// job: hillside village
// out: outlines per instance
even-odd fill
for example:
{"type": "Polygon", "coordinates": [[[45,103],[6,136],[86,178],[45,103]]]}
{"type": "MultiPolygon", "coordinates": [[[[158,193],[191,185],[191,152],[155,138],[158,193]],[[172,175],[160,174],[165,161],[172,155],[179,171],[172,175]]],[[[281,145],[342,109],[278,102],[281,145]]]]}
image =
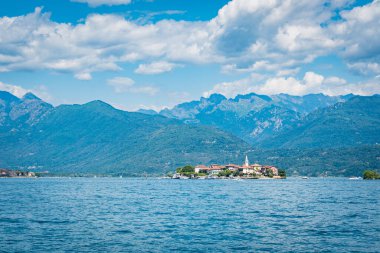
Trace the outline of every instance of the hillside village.
{"type": "Polygon", "coordinates": [[[228,178],[235,179],[264,179],[269,178],[278,179],[282,179],[286,178],[285,171],[277,168],[275,166],[255,164],[250,164],[247,155],[243,164],[243,165],[230,164],[224,165],[213,164],[209,166],[203,165],[192,166],[188,165],[181,168],[177,168],[176,173],[171,177],[174,179],[224,179],[228,178]]]}

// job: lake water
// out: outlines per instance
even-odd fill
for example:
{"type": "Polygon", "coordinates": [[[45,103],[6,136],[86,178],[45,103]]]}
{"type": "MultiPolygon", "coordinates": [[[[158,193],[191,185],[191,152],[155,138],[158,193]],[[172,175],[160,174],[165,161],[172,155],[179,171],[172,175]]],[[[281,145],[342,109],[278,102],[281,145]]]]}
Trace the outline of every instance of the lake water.
{"type": "Polygon", "coordinates": [[[326,179],[248,180],[244,181],[222,180],[175,180],[108,178],[42,178],[38,179],[0,179],[0,252],[200,252],[380,252],[380,181],[371,181],[340,179],[326,179]]]}

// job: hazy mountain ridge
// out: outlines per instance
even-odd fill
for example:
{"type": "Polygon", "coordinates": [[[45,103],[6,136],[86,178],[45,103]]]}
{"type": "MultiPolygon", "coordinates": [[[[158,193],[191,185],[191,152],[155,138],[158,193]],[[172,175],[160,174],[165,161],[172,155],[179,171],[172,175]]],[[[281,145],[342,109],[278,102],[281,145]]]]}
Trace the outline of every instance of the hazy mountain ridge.
{"type": "Polygon", "coordinates": [[[63,105],[54,107],[31,94],[20,99],[5,92],[0,92],[0,123],[0,167],[45,170],[62,173],[106,173],[136,175],[144,173],[161,173],[172,170],[185,164],[240,163],[247,153],[253,162],[274,165],[288,170],[288,174],[327,175],[360,175],[364,169],[380,167],[380,123],[380,95],[370,97],[352,96],[325,99],[323,95],[317,95],[319,102],[307,102],[284,94],[274,103],[271,97],[252,94],[238,96],[233,101],[217,94],[210,99],[203,99],[178,106],[183,115],[195,115],[193,119],[180,120],[157,115],[147,115],[142,111],[134,113],[118,110],[101,101],[94,101],[81,105],[63,105]],[[252,146],[243,141],[248,135],[256,141],[252,146]],[[234,129],[235,135],[220,130],[220,123],[227,129],[234,129]],[[321,104],[326,105],[308,114],[303,113],[321,104]],[[308,103],[305,109],[289,110],[290,105],[294,108],[308,103]],[[204,123],[184,124],[188,120],[199,121],[204,123]],[[282,107],[278,101],[288,104],[282,107]],[[335,100],[339,101],[330,106],[335,100]]]}
{"type": "Polygon", "coordinates": [[[350,94],[345,96],[328,96],[321,94],[311,94],[303,96],[294,96],[283,94],[268,96],[251,93],[244,95],[239,95],[234,98],[228,99],[220,94],[213,94],[208,98],[202,98],[198,101],[193,101],[177,105],[172,110],[166,109],[161,111],[160,114],[167,117],[181,120],[186,123],[195,124],[211,125],[233,134],[252,144],[258,144],[268,138],[286,131],[297,126],[306,115],[318,109],[327,107],[337,103],[346,101],[355,95],[350,94]]]}
{"type": "MultiPolygon", "coordinates": [[[[40,170],[48,170],[54,172],[88,172],[137,174],[170,171],[183,164],[212,163],[232,161],[237,162],[251,146],[238,138],[212,127],[202,126],[191,126],[174,119],[169,119],[159,115],[154,116],[118,110],[101,101],[94,101],[83,105],[63,105],[56,107],[51,107],[48,114],[40,114],[40,118],[30,125],[26,123],[31,117],[24,118],[25,122],[18,125],[17,131],[6,130],[0,131],[0,144],[3,148],[0,154],[0,167],[23,168],[34,167],[40,170]]],[[[40,107],[36,107],[31,103],[31,110],[40,111],[40,107]]]]}
{"type": "Polygon", "coordinates": [[[0,91],[0,128],[9,129],[16,129],[25,126],[29,126],[33,125],[37,123],[53,109],[53,106],[43,101],[31,93],[25,94],[21,99],[7,92],[0,91]]]}
{"type": "Polygon", "coordinates": [[[286,168],[289,175],[325,176],[362,176],[363,171],[367,169],[373,169],[380,168],[380,145],[359,145],[361,146],[332,148],[305,148],[283,149],[259,149],[251,151],[248,153],[252,161],[264,164],[274,164],[281,168],[286,168]]]}
{"type": "MultiPolygon", "coordinates": [[[[319,109],[309,114],[299,122],[298,126],[277,136],[270,140],[268,144],[281,148],[305,148],[348,147],[364,145],[374,145],[380,143],[380,95],[368,96],[370,97],[360,96],[353,97],[345,102],[341,102],[329,107],[319,109]]],[[[264,142],[263,146],[269,147],[264,142]]]]}

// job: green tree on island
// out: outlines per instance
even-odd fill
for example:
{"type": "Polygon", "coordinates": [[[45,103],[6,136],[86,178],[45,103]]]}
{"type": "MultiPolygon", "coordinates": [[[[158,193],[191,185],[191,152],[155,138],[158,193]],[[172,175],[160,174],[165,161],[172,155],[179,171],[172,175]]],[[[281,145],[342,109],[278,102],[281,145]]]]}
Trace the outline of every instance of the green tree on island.
{"type": "Polygon", "coordinates": [[[363,179],[369,180],[380,179],[380,174],[373,170],[365,170],[363,174],[363,179]]]}
{"type": "Polygon", "coordinates": [[[190,165],[187,165],[183,167],[181,171],[183,173],[189,172],[187,173],[191,172],[189,173],[193,173],[195,172],[195,168],[194,167],[190,165]]]}
{"type": "Polygon", "coordinates": [[[185,165],[187,166],[177,168],[176,171],[176,173],[186,176],[196,175],[195,174],[195,169],[194,167],[190,165],[185,165]]]}
{"type": "Polygon", "coordinates": [[[220,177],[229,177],[232,173],[233,175],[233,172],[229,170],[224,170],[218,173],[219,178],[220,177]]]}
{"type": "Polygon", "coordinates": [[[281,177],[286,178],[286,171],[281,169],[278,170],[278,175],[281,177]]]}
{"type": "Polygon", "coordinates": [[[267,174],[265,175],[271,178],[273,178],[274,175],[272,170],[271,169],[267,169],[265,174],[267,174]]]}

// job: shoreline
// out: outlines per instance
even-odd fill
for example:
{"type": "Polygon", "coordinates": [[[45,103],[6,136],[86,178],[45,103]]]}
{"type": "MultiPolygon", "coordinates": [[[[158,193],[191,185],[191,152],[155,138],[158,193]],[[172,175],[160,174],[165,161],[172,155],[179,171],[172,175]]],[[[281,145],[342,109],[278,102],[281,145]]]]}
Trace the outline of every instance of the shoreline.
{"type": "MultiPolygon", "coordinates": [[[[79,178],[97,178],[130,179],[161,179],[182,180],[236,180],[234,181],[241,180],[272,180],[295,179],[300,179],[305,180],[300,176],[289,176],[285,178],[270,178],[268,177],[250,178],[243,177],[239,178],[197,178],[179,179],[168,177],[156,176],[125,176],[121,177],[117,176],[62,176],[56,175],[58,176],[53,176],[31,177],[24,176],[14,177],[0,177],[0,181],[2,179],[44,179],[42,178],[51,179],[55,179],[66,178],[70,179],[79,178]]],[[[352,177],[344,176],[331,176],[327,177],[307,177],[310,179],[349,179],[352,177]]],[[[364,180],[365,179],[361,179],[360,181],[364,180]]],[[[355,181],[357,180],[353,180],[351,181],[355,181]]],[[[366,181],[370,181],[372,180],[368,180],[366,181]]]]}

